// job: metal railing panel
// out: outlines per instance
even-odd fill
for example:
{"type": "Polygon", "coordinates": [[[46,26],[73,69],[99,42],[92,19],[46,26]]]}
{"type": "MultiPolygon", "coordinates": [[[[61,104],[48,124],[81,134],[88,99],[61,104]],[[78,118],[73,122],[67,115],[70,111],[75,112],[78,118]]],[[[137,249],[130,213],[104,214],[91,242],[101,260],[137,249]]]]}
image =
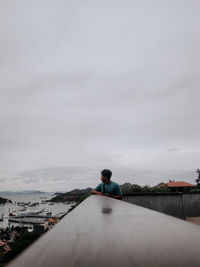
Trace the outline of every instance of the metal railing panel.
{"type": "Polygon", "coordinates": [[[182,199],[182,195],[175,194],[173,195],[167,195],[169,194],[163,195],[158,195],[160,194],[154,195],[148,195],[143,194],[141,195],[135,194],[131,194],[133,195],[124,195],[123,200],[127,202],[147,208],[160,212],[183,219],[185,218],[184,212],[182,199]]]}
{"type": "Polygon", "coordinates": [[[180,193],[176,194],[172,193],[173,194],[130,194],[124,195],[123,200],[127,202],[154,210],[183,219],[187,217],[193,217],[200,216],[200,194],[192,194],[180,193]]]}
{"type": "Polygon", "coordinates": [[[183,201],[183,205],[185,214],[185,217],[195,217],[200,216],[200,194],[183,194],[182,197],[183,201]]]}

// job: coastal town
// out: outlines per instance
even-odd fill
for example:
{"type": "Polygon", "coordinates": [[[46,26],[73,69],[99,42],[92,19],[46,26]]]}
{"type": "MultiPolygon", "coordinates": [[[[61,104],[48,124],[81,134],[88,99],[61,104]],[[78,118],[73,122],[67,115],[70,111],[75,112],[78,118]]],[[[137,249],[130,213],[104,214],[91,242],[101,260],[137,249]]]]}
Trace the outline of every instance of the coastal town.
{"type": "MultiPolygon", "coordinates": [[[[47,196],[41,196],[41,194],[37,194],[33,196],[39,200],[37,202],[25,201],[12,201],[6,198],[0,197],[0,212],[1,210],[0,219],[0,265],[8,262],[20,252],[33,242],[40,236],[44,233],[48,231],[64,217],[70,210],[74,204],[73,202],[60,203],[50,202],[47,196]]],[[[10,195],[11,198],[14,199],[15,195],[10,195]]]]}
{"type": "Polygon", "coordinates": [[[42,232],[52,228],[52,226],[58,222],[62,217],[66,215],[69,208],[73,203],[65,203],[67,206],[65,211],[58,212],[53,214],[51,206],[56,205],[56,203],[43,200],[39,202],[33,202],[35,203],[27,202],[17,202],[13,203],[9,200],[6,200],[5,204],[0,204],[4,206],[4,212],[2,215],[1,213],[0,222],[3,222],[0,226],[2,228],[10,228],[15,225],[22,227],[26,226],[30,231],[36,229],[42,232]],[[45,208],[43,207],[45,204],[45,208]]]}

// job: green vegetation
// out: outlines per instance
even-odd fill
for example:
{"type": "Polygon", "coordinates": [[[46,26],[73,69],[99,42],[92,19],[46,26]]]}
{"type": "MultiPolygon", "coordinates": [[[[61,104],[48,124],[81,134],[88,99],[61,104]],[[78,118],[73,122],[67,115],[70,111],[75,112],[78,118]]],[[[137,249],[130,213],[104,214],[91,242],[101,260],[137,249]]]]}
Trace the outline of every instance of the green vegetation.
{"type": "Polygon", "coordinates": [[[200,193],[200,188],[193,188],[195,189],[191,189],[190,192],[191,193],[200,193]]]}
{"type": "Polygon", "coordinates": [[[140,193],[167,193],[172,191],[168,188],[163,186],[161,187],[159,186],[151,187],[148,185],[142,186],[135,184],[126,183],[120,186],[123,194],[127,194],[140,193]]]}
{"type": "Polygon", "coordinates": [[[13,201],[0,197],[0,204],[5,204],[8,200],[11,204],[12,202],[13,201]]]}
{"type": "Polygon", "coordinates": [[[198,173],[198,178],[195,180],[197,184],[197,186],[200,190],[200,169],[197,169],[196,173],[198,173]]]}
{"type": "Polygon", "coordinates": [[[76,202],[78,203],[82,201],[90,195],[91,193],[92,188],[86,188],[88,189],[83,189],[79,190],[79,189],[72,190],[72,191],[61,194],[58,195],[50,200],[52,202],[76,202]]]}
{"type": "Polygon", "coordinates": [[[36,231],[29,232],[25,226],[25,228],[15,227],[10,228],[12,229],[5,228],[7,229],[2,229],[0,232],[0,239],[5,242],[5,246],[1,246],[0,249],[0,266],[3,266],[15,257],[31,244],[39,237],[41,236],[41,233],[40,233],[36,231]]]}
{"type": "Polygon", "coordinates": [[[8,240],[6,241],[10,240],[10,232],[9,228],[5,228],[7,229],[0,229],[0,240],[8,240]]]}

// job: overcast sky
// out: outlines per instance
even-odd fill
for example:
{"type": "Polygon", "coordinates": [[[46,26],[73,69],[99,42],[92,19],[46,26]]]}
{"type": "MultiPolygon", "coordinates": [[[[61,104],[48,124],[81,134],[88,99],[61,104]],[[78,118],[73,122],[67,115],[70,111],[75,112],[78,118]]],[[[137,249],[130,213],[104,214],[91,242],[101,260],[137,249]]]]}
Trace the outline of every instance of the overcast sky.
{"type": "Polygon", "coordinates": [[[200,167],[200,125],[199,121],[200,85],[200,1],[190,0],[147,1],[123,0],[79,0],[75,1],[63,0],[0,0],[0,181],[0,191],[7,190],[39,189],[47,191],[61,190],[93,186],[99,182],[99,171],[104,168],[113,169],[113,179],[121,184],[125,182],[153,185],[171,178],[194,183],[196,169],[200,167]]]}

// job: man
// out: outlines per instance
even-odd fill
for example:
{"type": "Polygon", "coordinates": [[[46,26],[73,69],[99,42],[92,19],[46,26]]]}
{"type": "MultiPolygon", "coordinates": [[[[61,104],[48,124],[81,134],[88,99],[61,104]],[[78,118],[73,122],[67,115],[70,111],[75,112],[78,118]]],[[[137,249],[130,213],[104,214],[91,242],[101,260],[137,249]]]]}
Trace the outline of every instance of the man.
{"type": "Polygon", "coordinates": [[[105,169],[101,171],[101,177],[102,183],[98,185],[95,189],[92,190],[92,194],[95,194],[102,195],[110,197],[117,199],[122,199],[122,193],[119,185],[116,183],[110,180],[111,176],[112,176],[112,172],[110,170],[106,169],[105,169]]]}

